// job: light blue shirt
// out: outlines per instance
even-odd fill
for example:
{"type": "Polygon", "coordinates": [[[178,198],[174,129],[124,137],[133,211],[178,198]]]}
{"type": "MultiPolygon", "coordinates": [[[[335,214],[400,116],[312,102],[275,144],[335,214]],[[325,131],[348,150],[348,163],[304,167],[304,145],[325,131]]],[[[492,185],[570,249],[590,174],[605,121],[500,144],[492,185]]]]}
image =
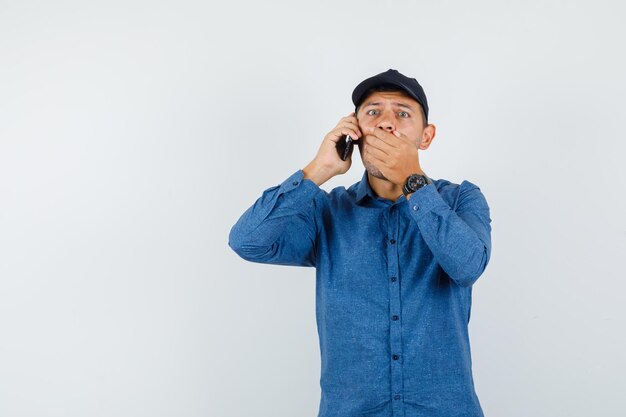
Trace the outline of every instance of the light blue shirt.
{"type": "Polygon", "coordinates": [[[377,197],[369,185],[367,175],[349,188],[337,187],[328,194],[298,171],[280,185],[269,189],[245,212],[231,230],[229,244],[243,258],[250,261],[286,265],[312,266],[316,268],[316,314],[321,356],[321,399],[318,417],[478,417],[483,415],[474,387],[468,329],[471,307],[472,286],[487,267],[491,250],[489,206],[479,188],[466,180],[459,185],[442,179],[436,180],[413,193],[408,201],[403,196],[395,202],[377,197]]]}

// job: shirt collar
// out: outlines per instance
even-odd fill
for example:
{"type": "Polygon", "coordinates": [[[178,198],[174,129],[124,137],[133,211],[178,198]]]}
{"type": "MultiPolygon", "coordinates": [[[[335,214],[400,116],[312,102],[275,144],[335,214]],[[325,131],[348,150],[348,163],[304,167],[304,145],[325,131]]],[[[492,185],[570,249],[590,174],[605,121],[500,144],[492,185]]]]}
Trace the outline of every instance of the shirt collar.
{"type": "Polygon", "coordinates": [[[359,203],[366,197],[369,197],[373,199],[377,198],[376,194],[373,191],[370,186],[368,179],[367,170],[365,170],[361,180],[357,185],[356,194],[356,202],[359,203]]]}

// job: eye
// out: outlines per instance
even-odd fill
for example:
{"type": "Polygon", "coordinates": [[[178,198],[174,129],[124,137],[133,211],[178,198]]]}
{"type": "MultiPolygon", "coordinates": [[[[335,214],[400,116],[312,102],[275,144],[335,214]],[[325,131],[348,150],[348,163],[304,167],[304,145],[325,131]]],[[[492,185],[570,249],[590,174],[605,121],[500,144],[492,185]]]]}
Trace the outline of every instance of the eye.
{"type": "Polygon", "coordinates": [[[401,118],[406,118],[410,117],[409,113],[405,112],[406,111],[402,111],[398,113],[401,118]]]}
{"type": "Polygon", "coordinates": [[[372,109],[367,111],[367,115],[373,116],[374,115],[378,114],[378,110],[372,109]]]}

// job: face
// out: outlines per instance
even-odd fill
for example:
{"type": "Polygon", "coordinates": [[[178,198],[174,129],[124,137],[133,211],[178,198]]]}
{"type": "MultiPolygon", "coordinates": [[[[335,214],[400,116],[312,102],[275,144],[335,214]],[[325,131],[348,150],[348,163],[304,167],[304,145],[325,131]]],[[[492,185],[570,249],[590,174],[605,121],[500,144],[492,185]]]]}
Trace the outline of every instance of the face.
{"type": "Polygon", "coordinates": [[[425,126],[420,105],[417,101],[401,92],[374,92],[364,100],[358,110],[357,117],[360,129],[365,136],[357,142],[364,166],[370,175],[382,179],[386,179],[378,168],[363,156],[364,152],[368,145],[368,135],[375,129],[379,128],[390,132],[397,131],[415,140],[415,145],[419,146],[425,126]]]}

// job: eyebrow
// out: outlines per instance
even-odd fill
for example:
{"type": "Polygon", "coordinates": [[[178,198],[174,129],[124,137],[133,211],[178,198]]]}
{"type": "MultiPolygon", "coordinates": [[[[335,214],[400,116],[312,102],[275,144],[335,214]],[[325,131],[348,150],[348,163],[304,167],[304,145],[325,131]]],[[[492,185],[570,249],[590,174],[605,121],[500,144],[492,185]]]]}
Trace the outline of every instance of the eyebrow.
{"type": "MultiPolygon", "coordinates": [[[[406,104],[398,102],[393,102],[390,104],[400,107],[404,108],[414,111],[416,110],[412,107],[406,104]]],[[[383,103],[379,102],[368,102],[362,107],[366,108],[365,107],[381,105],[383,103]]]]}

